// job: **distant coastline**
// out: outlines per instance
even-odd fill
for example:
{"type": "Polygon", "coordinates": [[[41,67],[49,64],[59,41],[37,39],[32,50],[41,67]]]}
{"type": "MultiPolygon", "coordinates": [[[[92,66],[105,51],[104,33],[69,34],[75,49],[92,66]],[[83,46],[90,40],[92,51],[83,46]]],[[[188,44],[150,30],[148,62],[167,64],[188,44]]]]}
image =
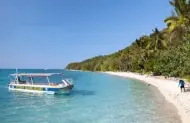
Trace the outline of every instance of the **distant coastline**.
{"type": "Polygon", "coordinates": [[[172,80],[164,79],[163,77],[149,76],[145,75],[141,75],[137,73],[127,72],[104,72],[111,75],[115,75],[119,76],[124,77],[135,79],[143,81],[158,88],[158,89],[163,95],[166,99],[168,101],[173,104],[174,104],[177,109],[182,121],[182,123],[190,123],[190,90],[190,86],[188,89],[189,92],[181,93],[180,94],[180,89],[178,88],[178,84],[176,80],[172,80]]]}
{"type": "Polygon", "coordinates": [[[80,70],[68,69],[70,71],[83,71],[81,70],[80,70]]]}

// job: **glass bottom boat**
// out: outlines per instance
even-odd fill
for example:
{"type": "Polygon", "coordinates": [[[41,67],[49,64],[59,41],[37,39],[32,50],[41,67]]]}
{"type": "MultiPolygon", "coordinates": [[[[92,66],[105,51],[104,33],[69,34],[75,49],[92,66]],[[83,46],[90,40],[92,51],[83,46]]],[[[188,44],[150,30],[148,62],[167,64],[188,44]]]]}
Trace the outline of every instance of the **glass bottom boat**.
{"type": "Polygon", "coordinates": [[[70,93],[72,89],[74,86],[72,81],[68,79],[63,79],[61,73],[18,73],[14,74],[9,75],[15,78],[10,80],[12,81],[8,84],[8,86],[9,90],[18,91],[27,92],[38,93],[55,94],[66,93],[70,93]],[[55,78],[55,76],[61,76],[61,82],[54,82],[50,81],[51,76],[52,77],[55,78]],[[41,80],[41,81],[35,82],[34,80],[36,79],[41,80]],[[42,78],[44,79],[45,77],[46,81],[47,82],[42,81],[42,78]]]}

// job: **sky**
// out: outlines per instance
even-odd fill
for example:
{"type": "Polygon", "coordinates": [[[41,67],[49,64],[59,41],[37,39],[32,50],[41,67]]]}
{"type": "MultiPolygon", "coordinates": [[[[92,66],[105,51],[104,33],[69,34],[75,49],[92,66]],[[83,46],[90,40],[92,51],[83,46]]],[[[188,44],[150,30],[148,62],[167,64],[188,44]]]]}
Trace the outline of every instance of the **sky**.
{"type": "Polygon", "coordinates": [[[71,62],[78,62],[91,57],[113,53],[130,45],[133,41],[141,36],[150,34],[155,27],[161,29],[167,26],[163,23],[163,20],[170,15],[172,9],[167,0],[0,0],[0,68],[65,68],[66,65],[71,62]]]}

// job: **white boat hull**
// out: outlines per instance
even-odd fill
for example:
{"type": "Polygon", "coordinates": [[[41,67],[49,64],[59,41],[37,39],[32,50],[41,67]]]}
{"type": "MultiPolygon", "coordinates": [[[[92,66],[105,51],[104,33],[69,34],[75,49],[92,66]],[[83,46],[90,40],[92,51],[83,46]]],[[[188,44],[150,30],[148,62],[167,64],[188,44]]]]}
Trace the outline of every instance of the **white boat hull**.
{"type": "Polygon", "coordinates": [[[72,90],[73,86],[73,85],[66,86],[64,87],[51,86],[43,85],[45,86],[41,85],[26,85],[22,84],[24,85],[18,84],[9,84],[9,90],[14,91],[26,92],[33,93],[48,94],[57,94],[64,93],[68,93],[72,90]]]}
{"type": "Polygon", "coordinates": [[[15,91],[24,92],[33,93],[46,94],[55,94],[55,92],[51,91],[41,91],[29,90],[21,89],[17,89],[9,88],[10,91],[15,91]]]}

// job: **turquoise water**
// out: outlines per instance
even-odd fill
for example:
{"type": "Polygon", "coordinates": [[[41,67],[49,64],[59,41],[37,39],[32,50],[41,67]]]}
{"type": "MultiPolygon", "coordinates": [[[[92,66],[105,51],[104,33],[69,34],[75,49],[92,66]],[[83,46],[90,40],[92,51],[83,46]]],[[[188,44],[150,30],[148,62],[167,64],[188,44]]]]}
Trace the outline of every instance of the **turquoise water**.
{"type": "Polygon", "coordinates": [[[145,84],[136,80],[128,79],[109,75],[100,73],[84,72],[78,72],[58,70],[19,70],[19,72],[63,72],[65,75],[65,77],[73,78],[75,86],[72,93],[67,95],[43,95],[26,93],[18,92],[9,92],[5,86],[9,81],[8,75],[15,72],[15,70],[0,70],[0,123],[181,123],[180,119],[174,106],[166,102],[162,95],[159,93],[155,87],[149,87],[145,84]]]}

